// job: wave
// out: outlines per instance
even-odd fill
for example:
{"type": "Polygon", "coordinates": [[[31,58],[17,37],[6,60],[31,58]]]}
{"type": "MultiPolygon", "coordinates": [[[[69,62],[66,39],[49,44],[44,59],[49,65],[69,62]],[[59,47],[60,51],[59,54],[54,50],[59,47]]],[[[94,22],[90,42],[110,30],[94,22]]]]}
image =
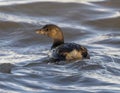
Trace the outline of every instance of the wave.
{"type": "Polygon", "coordinates": [[[65,27],[77,29],[85,29],[83,30],[88,29],[80,24],[71,23],[63,22],[61,23],[60,21],[63,19],[56,17],[52,18],[48,17],[36,17],[30,16],[20,15],[8,14],[4,13],[0,13],[0,17],[1,19],[0,20],[3,21],[9,21],[21,23],[19,22],[24,23],[25,23],[37,25],[53,24],[56,24],[60,26],[61,27],[65,27]]]}
{"type": "MultiPolygon", "coordinates": [[[[41,48],[37,46],[37,47],[36,49],[34,45],[34,48],[31,49],[31,47],[23,48],[25,49],[21,48],[17,49],[13,48],[15,49],[10,48],[4,49],[6,48],[1,48],[0,53],[0,63],[14,63],[25,62],[29,61],[28,62],[43,58],[44,57],[46,56],[44,55],[39,55],[41,54],[37,51],[42,51],[39,49],[41,48]]],[[[44,52],[49,52],[47,51],[43,51],[40,53],[45,54],[44,52]]]]}
{"type": "Polygon", "coordinates": [[[12,1],[4,0],[0,0],[0,6],[14,5],[19,4],[33,3],[36,2],[56,2],[69,3],[81,3],[90,4],[90,2],[94,2],[103,1],[105,0],[68,0],[70,1],[66,0],[43,0],[45,1],[41,0],[19,0],[21,1],[16,0],[12,1]]]}

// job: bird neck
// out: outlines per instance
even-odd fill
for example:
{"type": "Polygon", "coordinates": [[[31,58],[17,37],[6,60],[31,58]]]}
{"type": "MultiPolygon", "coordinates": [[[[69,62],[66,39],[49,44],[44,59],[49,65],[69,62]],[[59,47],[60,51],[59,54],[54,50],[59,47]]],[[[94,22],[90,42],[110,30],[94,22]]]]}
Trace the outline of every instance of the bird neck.
{"type": "Polygon", "coordinates": [[[64,39],[58,40],[60,39],[55,39],[51,48],[52,49],[53,49],[62,44],[64,44],[64,39]]]}

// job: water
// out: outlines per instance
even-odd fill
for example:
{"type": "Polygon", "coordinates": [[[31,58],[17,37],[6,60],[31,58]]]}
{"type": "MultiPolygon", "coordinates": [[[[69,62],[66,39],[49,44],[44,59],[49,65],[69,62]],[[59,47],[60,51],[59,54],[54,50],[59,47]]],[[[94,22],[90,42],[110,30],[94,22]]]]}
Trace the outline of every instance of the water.
{"type": "Polygon", "coordinates": [[[0,0],[0,93],[62,93],[119,93],[120,91],[120,0],[59,0],[44,0],[44,2],[41,0],[0,0]],[[46,37],[35,34],[35,30],[49,23],[55,24],[61,27],[64,32],[66,42],[75,42],[83,45],[87,47],[90,53],[91,58],[90,60],[78,61],[67,64],[60,64],[48,63],[47,55],[49,51],[50,47],[52,43],[52,40],[46,37]]]}

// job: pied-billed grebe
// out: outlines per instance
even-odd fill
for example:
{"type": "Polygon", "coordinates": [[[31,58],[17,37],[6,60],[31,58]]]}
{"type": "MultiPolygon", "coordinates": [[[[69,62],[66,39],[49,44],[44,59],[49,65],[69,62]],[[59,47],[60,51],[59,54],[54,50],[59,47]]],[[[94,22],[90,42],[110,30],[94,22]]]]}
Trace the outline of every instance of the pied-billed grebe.
{"type": "Polygon", "coordinates": [[[50,24],[46,25],[42,28],[36,31],[37,34],[45,35],[53,39],[53,44],[51,48],[53,50],[52,52],[52,56],[54,59],[59,61],[64,60],[68,61],[75,60],[89,59],[90,58],[88,52],[86,48],[78,44],[74,43],[64,43],[64,38],[62,30],[57,26],[53,24],[50,24]]]}

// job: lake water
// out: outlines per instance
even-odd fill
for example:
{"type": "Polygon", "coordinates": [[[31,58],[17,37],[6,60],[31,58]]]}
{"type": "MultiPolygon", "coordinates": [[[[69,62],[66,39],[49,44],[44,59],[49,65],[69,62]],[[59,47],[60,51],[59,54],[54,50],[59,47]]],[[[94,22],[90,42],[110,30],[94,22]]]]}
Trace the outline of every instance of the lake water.
{"type": "Polygon", "coordinates": [[[0,93],[120,93],[120,0],[0,0],[0,93]],[[47,37],[40,35],[35,34],[35,30],[40,28],[47,24],[55,24],[61,27],[63,31],[65,38],[65,42],[74,42],[82,45],[86,47],[89,51],[91,58],[90,60],[86,60],[73,62],[66,64],[56,64],[49,62],[48,58],[48,54],[52,43],[52,40],[47,37]]]}

